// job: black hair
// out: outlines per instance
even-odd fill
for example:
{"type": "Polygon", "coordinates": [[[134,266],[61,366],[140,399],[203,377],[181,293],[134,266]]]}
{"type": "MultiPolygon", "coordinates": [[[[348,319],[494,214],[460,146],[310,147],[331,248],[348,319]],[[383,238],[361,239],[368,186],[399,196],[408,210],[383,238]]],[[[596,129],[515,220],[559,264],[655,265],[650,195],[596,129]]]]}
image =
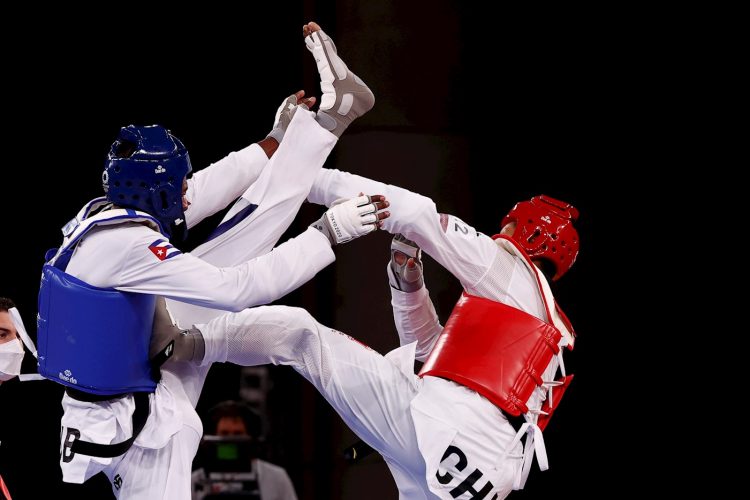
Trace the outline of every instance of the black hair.
{"type": "Polygon", "coordinates": [[[6,311],[17,306],[15,304],[11,299],[3,297],[0,297],[0,311],[6,311]]]}

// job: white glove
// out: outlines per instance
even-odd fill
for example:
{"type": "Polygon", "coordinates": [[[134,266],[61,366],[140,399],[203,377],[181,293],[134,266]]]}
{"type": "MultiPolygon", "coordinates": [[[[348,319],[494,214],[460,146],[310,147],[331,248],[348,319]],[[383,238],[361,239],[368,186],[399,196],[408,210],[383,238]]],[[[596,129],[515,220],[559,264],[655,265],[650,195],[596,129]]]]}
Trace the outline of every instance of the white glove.
{"type": "Polygon", "coordinates": [[[375,202],[367,194],[351,199],[337,199],[318,221],[310,225],[319,230],[327,236],[332,245],[343,243],[377,230],[378,214],[378,209],[375,202]]]}
{"type": "Polygon", "coordinates": [[[276,139],[277,143],[281,143],[286,130],[297,108],[301,106],[304,110],[309,108],[303,104],[297,105],[297,98],[296,94],[292,94],[282,102],[276,113],[272,130],[267,136],[276,139]]]}

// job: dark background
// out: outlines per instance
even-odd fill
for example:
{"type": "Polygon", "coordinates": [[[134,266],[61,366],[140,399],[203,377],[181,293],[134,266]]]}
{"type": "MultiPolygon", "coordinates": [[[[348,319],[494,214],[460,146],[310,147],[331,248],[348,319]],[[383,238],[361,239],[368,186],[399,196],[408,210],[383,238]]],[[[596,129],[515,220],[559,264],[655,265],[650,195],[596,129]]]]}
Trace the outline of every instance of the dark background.
{"type": "MultiPolygon", "coordinates": [[[[14,298],[33,336],[38,280],[45,250],[60,243],[60,229],[86,201],[101,194],[100,174],[106,152],[121,125],[162,123],[185,142],[197,169],[266,136],[280,101],[298,88],[319,96],[317,72],[301,38],[301,25],[316,19],[335,41],[346,63],[369,84],[377,99],[375,108],[346,132],[326,164],[432,196],[441,212],[453,213],[486,234],[496,232],[500,219],[516,202],[541,192],[574,203],[580,210],[581,251],[577,264],[556,289],[556,296],[575,326],[580,338],[567,364],[577,377],[545,435],[551,469],[541,474],[535,464],[526,489],[510,498],[543,498],[550,494],[601,493],[598,483],[627,489],[620,460],[631,441],[624,413],[629,411],[619,383],[623,324],[609,316],[615,280],[611,242],[621,237],[629,207],[611,194],[635,175],[635,146],[647,138],[631,127],[630,117],[637,113],[641,76],[629,70],[628,41],[611,36],[612,18],[604,16],[595,23],[580,20],[576,12],[514,17],[450,1],[388,2],[296,2],[213,15],[195,11],[201,21],[179,19],[176,13],[122,12],[94,24],[17,19],[26,35],[13,40],[6,64],[5,120],[13,132],[5,140],[0,200],[3,225],[0,295],[14,298]]],[[[393,482],[381,458],[374,455],[353,466],[343,462],[340,451],[355,438],[311,386],[289,368],[272,367],[273,388],[269,394],[270,458],[288,469],[300,499],[397,498],[393,482]]],[[[48,382],[12,383],[0,385],[0,470],[15,498],[109,498],[109,485],[99,477],[83,486],[62,484],[57,462],[61,387],[48,382]]],[[[304,306],[322,322],[346,332],[384,353],[398,345],[390,308],[386,273],[390,235],[378,233],[337,248],[337,262],[279,303],[304,306]]],[[[212,369],[197,410],[201,413],[217,401],[238,396],[239,369],[219,364],[212,369]]],[[[461,291],[457,281],[426,257],[426,280],[443,322],[461,291]]],[[[319,207],[305,206],[287,236],[298,234],[322,212],[319,207]]],[[[185,248],[195,246],[217,218],[193,233],[185,248]]]]}

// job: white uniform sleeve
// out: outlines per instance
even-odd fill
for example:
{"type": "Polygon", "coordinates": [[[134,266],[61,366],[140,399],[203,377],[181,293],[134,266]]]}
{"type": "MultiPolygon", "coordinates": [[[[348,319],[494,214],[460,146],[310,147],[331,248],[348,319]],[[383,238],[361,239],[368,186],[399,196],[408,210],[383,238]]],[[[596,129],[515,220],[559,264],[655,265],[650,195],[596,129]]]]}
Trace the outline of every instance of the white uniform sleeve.
{"type": "Polygon", "coordinates": [[[384,220],[383,228],[390,233],[400,233],[417,243],[422,249],[456,277],[468,293],[507,304],[541,318],[545,318],[544,307],[535,276],[522,260],[501,247],[489,237],[479,232],[455,216],[438,213],[433,201],[428,198],[401,188],[336,170],[323,169],[318,175],[308,198],[310,202],[328,205],[339,197],[351,196],[360,192],[385,195],[390,203],[391,216],[384,220]]]}
{"type": "Polygon", "coordinates": [[[403,292],[391,287],[393,315],[395,323],[399,336],[401,346],[417,341],[415,357],[418,361],[425,361],[443,329],[429,295],[428,288],[424,286],[415,292],[409,293],[403,292]]]}
{"type": "Polygon", "coordinates": [[[330,244],[325,236],[314,228],[310,228],[299,236],[287,241],[269,253],[232,267],[216,267],[192,255],[182,253],[168,244],[160,234],[143,225],[131,224],[94,233],[86,237],[77,249],[68,267],[68,272],[94,286],[115,288],[119,290],[158,295],[193,304],[225,310],[236,311],[256,305],[269,303],[283,296],[309,280],[320,270],[335,260],[330,244]]]}
{"type": "Polygon", "coordinates": [[[185,197],[191,203],[185,213],[185,217],[188,227],[192,227],[207,217],[224,208],[242,194],[259,176],[264,167],[268,162],[268,158],[262,148],[255,143],[237,152],[234,152],[206,168],[196,172],[188,182],[188,190],[185,197]]]}
{"type": "Polygon", "coordinates": [[[390,203],[391,216],[383,221],[385,230],[393,234],[400,233],[417,243],[421,248],[455,276],[465,288],[471,288],[478,283],[493,263],[499,250],[493,240],[454,216],[439,214],[432,199],[395,186],[371,180],[363,177],[332,169],[323,169],[318,175],[308,198],[311,202],[328,206],[338,198],[356,196],[360,191],[370,195],[379,194],[385,195],[390,203]]]}

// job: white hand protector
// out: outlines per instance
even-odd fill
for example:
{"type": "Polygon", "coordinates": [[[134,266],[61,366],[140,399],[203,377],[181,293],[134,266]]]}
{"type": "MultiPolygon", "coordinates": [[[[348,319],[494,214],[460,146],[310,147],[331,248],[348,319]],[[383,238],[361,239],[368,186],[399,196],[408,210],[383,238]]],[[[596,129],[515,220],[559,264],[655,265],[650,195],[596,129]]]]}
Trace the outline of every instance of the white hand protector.
{"type": "Polygon", "coordinates": [[[0,381],[6,381],[20,374],[21,365],[24,355],[24,350],[20,340],[16,338],[6,342],[0,345],[0,381]]]}
{"type": "Polygon", "coordinates": [[[358,237],[377,230],[378,210],[375,202],[371,200],[370,196],[363,195],[355,198],[336,200],[320,219],[311,225],[325,234],[333,245],[347,242],[358,237]]]}

